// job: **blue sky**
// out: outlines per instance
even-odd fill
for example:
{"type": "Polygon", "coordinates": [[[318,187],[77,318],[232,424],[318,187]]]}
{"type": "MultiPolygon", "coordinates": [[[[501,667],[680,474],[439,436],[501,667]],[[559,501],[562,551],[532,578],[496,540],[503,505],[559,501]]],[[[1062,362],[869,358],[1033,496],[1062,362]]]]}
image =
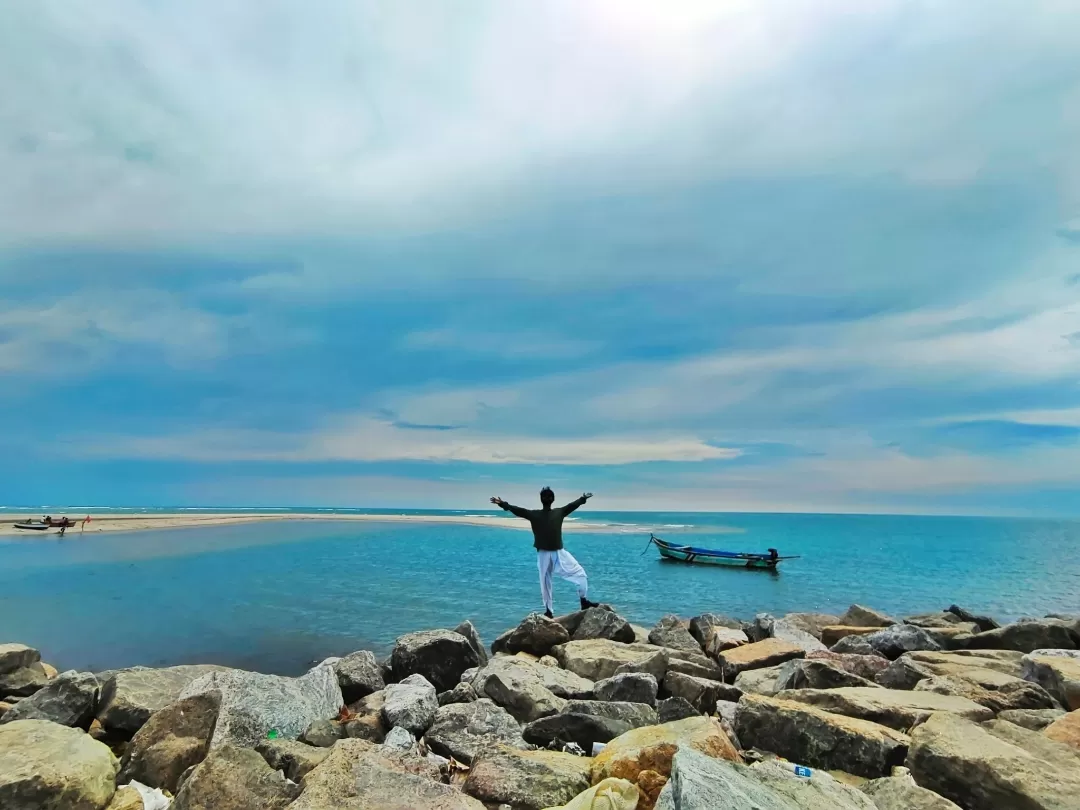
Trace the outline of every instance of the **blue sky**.
{"type": "Polygon", "coordinates": [[[1065,0],[929,3],[882,0],[684,0],[674,8],[630,0],[428,3],[42,0],[7,4],[0,49],[0,501],[8,504],[322,505],[480,508],[492,493],[527,502],[544,483],[567,495],[593,489],[597,508],[1080,515],[1080,9],[1065,0]]]}

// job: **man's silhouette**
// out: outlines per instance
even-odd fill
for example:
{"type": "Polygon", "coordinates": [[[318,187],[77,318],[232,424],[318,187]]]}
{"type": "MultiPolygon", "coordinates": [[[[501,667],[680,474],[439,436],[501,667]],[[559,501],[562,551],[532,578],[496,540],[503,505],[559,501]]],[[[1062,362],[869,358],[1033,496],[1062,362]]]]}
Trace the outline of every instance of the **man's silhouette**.
{"type": "Polygon", "coordinates": [[[498,497],[491,498],[491,502],[521,518],[530,522],[534,536],[534,546],[538,552],[538,563],[541,591],[546,617],[553,618],[552,575],[556,574],[574,584],[578,590],[581,608],[596,607],[597,603],[588,600],[588,579],[585,571],[572,555],[562,547],[562,524],[565,517],[574,511],[592,497],[592,493],[585,493],[578,499],[562,507],[552,508],[555,496],[551,488],[545,487],[540,492],[542,508],[538,510],[531,510],[512,505],[498,497]]]}

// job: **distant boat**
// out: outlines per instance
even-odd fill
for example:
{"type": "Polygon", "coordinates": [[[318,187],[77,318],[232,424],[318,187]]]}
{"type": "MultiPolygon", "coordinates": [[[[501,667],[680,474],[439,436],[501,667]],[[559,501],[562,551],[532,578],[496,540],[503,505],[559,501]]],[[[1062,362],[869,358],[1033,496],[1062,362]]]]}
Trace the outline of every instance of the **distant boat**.
{"type": "Polygon", "coordinates": [[[797,556],[780,556],[776,549],[768,549],[768,553],[742,553],[701,548],[674,544],[652,535],[649,542],[655,544],[663,558],[687,563],[723,566],[775,571],[780,561],[797,558],[797,556]]]}
{"type": "Polygon", "coordinates": [[[18,529],[39,531],[43,531],[51,528],[50,524],[41,521],[29,520],[14,523],[14,528],[18,529]]]}

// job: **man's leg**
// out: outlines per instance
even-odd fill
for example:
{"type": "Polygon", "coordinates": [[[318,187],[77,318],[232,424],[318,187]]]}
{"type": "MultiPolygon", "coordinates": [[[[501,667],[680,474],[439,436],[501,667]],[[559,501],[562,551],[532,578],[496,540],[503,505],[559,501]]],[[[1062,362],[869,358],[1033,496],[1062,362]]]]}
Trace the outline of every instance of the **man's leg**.
{"type": "Polygon", "coordinates": [[[555,567],[556,559],[556,552],[539,550],[537,554],[541,593],[546,612],[550,616],[553,612],[552,585],[552,574],[555,567]]]}
{"type": "Polygon", "coordinates": [[[564,549],[556,552],[555,573],[573,584],[577,587],[582,609],[597,605],[588,600],[588,578],[584,569],[569,552],[564,549]]]}

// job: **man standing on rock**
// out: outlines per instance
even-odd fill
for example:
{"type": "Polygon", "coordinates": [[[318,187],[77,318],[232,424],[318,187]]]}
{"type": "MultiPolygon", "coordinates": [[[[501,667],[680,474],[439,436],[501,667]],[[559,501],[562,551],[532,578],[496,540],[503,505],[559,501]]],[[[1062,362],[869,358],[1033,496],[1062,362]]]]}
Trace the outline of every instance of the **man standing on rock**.
{"type": "Polygon", "coordinates": [[[588,580],[586,572],[573,556],[562,547],[562,525],[564,518],[592,498],[592,493],[586,493],[576,500],[560,508],[552,508],[555,496],[550,487],[544,487],[540,493],[542,508],[538,510],[531,510],[512,505],[499,497],[492,497],[491,502],[521,518],[530,522],[534,536],[534,546],[537,550],[541,592],[547,618],[553,618],[552,575],[556,574],[577,586],[582,610],[599,605],[588,600],[588,580]]]}

